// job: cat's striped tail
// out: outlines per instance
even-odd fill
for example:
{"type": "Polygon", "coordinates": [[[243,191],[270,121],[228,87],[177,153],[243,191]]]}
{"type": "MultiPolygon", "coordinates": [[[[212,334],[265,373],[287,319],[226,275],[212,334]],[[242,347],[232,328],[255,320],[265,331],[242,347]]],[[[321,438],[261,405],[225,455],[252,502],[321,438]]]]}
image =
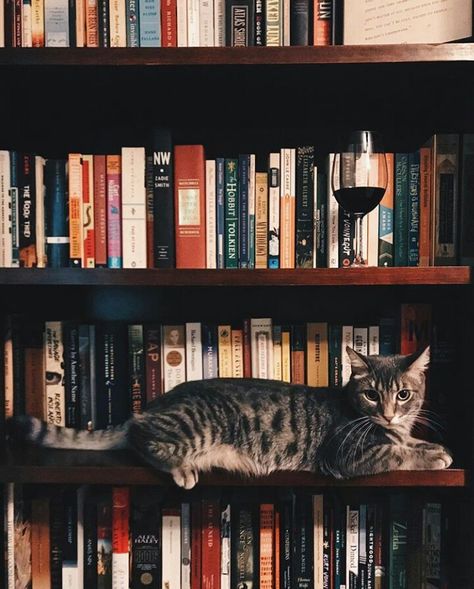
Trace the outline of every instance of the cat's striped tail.
{"type": "Polygon", "coordinates": [[[7,420],[7,430],[10,438],[14,440],[25,441],[42,447],[49,448],[83,450],[112,450],[127,448],[128,422],[109,430],[97,430],[93,431],[79,430],[52,425],[30,416],[17,416],[7,420]]]}

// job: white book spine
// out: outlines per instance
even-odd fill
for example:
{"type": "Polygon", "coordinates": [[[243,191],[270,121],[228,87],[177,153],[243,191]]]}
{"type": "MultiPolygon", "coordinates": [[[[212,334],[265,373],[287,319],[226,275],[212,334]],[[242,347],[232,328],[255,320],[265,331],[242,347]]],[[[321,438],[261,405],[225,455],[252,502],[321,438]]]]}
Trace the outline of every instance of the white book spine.
{"type": "Polygon", "coordinates": [[[202,347],[201,324],[197,322],[192,322],[186,323],[186,381],[200,380],[203,378],[202,361],[202,347]]]}
{"type": "Polygon", "coordinates": [[[220,589],[231,589],[231,510],[230,504],[226,504],[221,511],[221,584],[220,589]]]}
{"type": "Polygon", "coordinates": [[[16,589],[15,578],[15,564],[14,519],[14,483],[6,483],[5,488],[6,500],[5,519],[6,545],[6,565],[7,581],[6,585],[7,589],[16,589]]]}
{"type": "Polygon", "coordinates": [[[290,46],[290,0],[282,0],[281,7],[282,5],[283,11],[283,46],[290,46]]]}
{"type": "Polygon", "coordinates": [[[250,154],[249,161],[248,203],[249,219],[249,251],[251,254],[249,261],[249,268],[255,268],[256,233],[256,158],[255,154],[250,154]]]}
{"type": "Polygon", "coordinates": [[[65,399],[64,376],[64,351],[62,333],[62,323],[59,321],[47,321],[45,324],[45,339],[46,405],[46,420],[48,424],[65,427],[65,399]]]}
{"type": "Polygon", "coordinates": [[[187,9],[187,0],[177,0],[177,47],[188,47],[188,42],[187,9]]]}
{"type": "Polygon", "coordinates": [[[216,164],[215,160],[206,160],[206,265],[208,269],[215,269],[217,265],[216,221],[216,164]]]}
{"type": "Polygon", "coordinates": [[[129,589],[129,553],[120,553],[112,552],[112,589],[129,589]]]}
{"type": "Polygon", "coordinates": [[[0,267],[12,267],[12,222],[11,211],[12,209],[11,200],[10,156],[9,151],[3,149],[0,153],[0,267]]]}
{"type": "Polygon", "coordinates": [[[347,353],[346,348],[348,346],[353,348],[353,326],[343,326],[342,329],[341,359],[342,371],[342,386],[346,385],[349,381],[352,372],[350,359],[347,353]]]}
{"type": "Polygon", "coordinates": [[[313,540],[314,562],[314,587],[323,589],[323,544],[324,540],[323,503],[323,494],[318,494],[312,496],[313,502],[313,540]]]}
{"type": "Polygon", "coordinates": [[[125,0],[109,0],[109,4],[110,36],[110,47],[126,47],[127,43],[126,38],[126,11],[125,0]]]}
{"type": "Polygon", "coordinates": [[[185,343],[185,330],[183,325],[163,325],[162,330],[163,354],[163,391],[167,392],[176,386],[186,381],[185,343]]]}
{"type": "Polygon", "coordinates": [[[32,7],[31,3],[22,2],[22,47],[32,47],[32,7]]]}
{"type": "Polygon", "coordinates": [[[50,47],[69,47],[69,15],[68,0],[45,0],[44,4],[45,18],[45,46],[50,47]]]}
{"type": "Polygon", "coordinates": [[[379,331],[379,325],[369,326],[369,349],[368,351],[369,355],[379,355],[379,344],[380,340],[379,331]]]}
{"type": "Polygon", "coordinates": [[[334,158],[334,154],[329,154],[328,177],[327,187],[328,193],[328,221],[327,234],[328,238],[327,242],[328,248],[328,268],[338,268],[339,264],[339,232],[338,228],[339,216],[339,206],[334,196],[331,184],[331,174],[334,158]]]}
{"type": "Polygon", "coordinates": [[[181,506],[181,589],[191,589],[191,520],[190,503],[182,503],[181,506]]]}
{"type": "Polygon", "coordinates": [[[78,570],[77,564],[71,564],[63,562],[62,567],[62,589],[82,589],[82,585],[79,587],[78,570]]]}
{"type": "MultiPolygon", "coordinates": [[[[273,152],[269,156],[269,181],[268,185],[269,199],[269,243],[268,248],[269,256],[279,256],[280,238],[280,153],[273,152]]],[[[277,265],[272,266],[271,257],[269,267],[279,267],[279,260],[277,265]]]]}
{"type": "Polygon", "coordinates": [[[266,22],[266,46],[282,46],[282,0],[266,0],[265,8],[266,22]]]}
{"type": "Polygon", "coordinates": [[[199,4],[199,12],[200,46],[205,47],[210,47],[214,46],[214,4],[213,0],[201,0],[199,4]]]}
{"type": "Polygon", "coordinates": [[[180,515],[163,514],[162,519],[162,587],[168,589],[181,589],[181,530],[180,515]]]}
{"type": "Polygon", "coordinates": [[[145,149],[141,147],[134,147],[130,148],[122,148],[122,234],[123,268],[147,268],[146,236],[146,201],[145,178],[145,149]]]}
{"type": "Polygon", "coordinates": [[[368,328],[364,327],[354,327],[353,334],[354,350],[366,356],[368,352],[368,328]]]}
{"type": "Polygon", "coordinates": [[[188,23],[187,27],[188,39],[188,47],[196,47],[200,46],[200,11],[199,7],[200,3],[199,0],[187,0],[188,3],[187,8],[187,15],[188,23]]]}
{"type": "Polygon", "coordinates": [[[256,318],[250,318],[251,340],[252,376],[256,378],[273,379],[273,351],[272,328],[272,318],[266,318],[258,319],[256,318]]]}
{"type": "Polygon", "coordinates": [[[44,170],[45,160],[40,156],[35,156],[35,177],[36,193],[35,197],[36,213],[36,239],[37,261],[37,267],[42,268],[46,267],[46,258],[45,223],[45,197],[44,170]]]}
{"type": "Polygon", "coordinates": [[[225,0],[214,0],[214,46],[219,47],[225,46],[225,0]]]}

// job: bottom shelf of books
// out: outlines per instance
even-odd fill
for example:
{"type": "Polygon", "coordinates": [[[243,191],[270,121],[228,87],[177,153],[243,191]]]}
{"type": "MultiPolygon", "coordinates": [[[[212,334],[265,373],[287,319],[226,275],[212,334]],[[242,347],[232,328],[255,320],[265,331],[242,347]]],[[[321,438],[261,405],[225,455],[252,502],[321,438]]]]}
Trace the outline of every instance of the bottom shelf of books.
{"type": "Polygon", "coordinates": [[[226,588],[362,588],[400,588],[469,587],[466,568],[469,561],[467,499],[464,491],[440,489],[303,489],[296,487],[212,488],[203,486],[190,491],[179,491],[176,486],[103,485],[25,485],[6,483],[5,488],[6,536],[5,549],[8,576],[15,579],[16,587],[60,587],[90,588],[95,587],[161,587],[169,589],[226,588]]]}

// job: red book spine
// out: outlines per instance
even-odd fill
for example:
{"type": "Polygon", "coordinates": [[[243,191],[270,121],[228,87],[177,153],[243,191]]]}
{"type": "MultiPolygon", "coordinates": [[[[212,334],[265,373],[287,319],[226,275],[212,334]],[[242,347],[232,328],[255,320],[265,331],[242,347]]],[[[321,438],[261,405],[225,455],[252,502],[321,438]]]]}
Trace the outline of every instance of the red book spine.
{"type": "Polygon", "coordinates": [[[198,502],[193,502],[191,508],[191,526],[192,530],[191,535],[191,589],[201,589],[201,580],[202,564],[201,560],[202,554],[202,532],[201,527],[202,523],[201,510],[201,504],[198,502]]]}
{"type": "Polygon", "coordinates": [[[89,181],[91,172],[88,159],[83,158],[82,163],[82,175],[83,197],[83,254],[82,267],[87,268],[93,268],[95,265],[95,241],[93,217],[93,206],[91,206],[93,199],[93,194],[91,194],[90,185],[89,181]]]}
{"type": "Polygon", "coordinates": [[[406,355],[421,351],[430,344],[431,336],[431,304],[402,304],[401,309],[401,334],[400,341],[401,345],[400,350],[401,354],[406,355]]]}
{"type": "Polygon", "coordinates": [[[333,3],[326,0],[314,0],[313,43],[316,46],[322,46],[331,45],[333,12],[333,3]]]}
{"type": "Polygon", "coordinates": [[[221,556],[220,543],[220,517],[219,502],[210,500],[202,500],[202,589],[220,589],[220,562],[221,556]]]}
{"type": "Polygon", "coordinates": [[[112,492],[112,585],[113,589],[127,589],[129,585],[129,565],[128,567],[129,538],[130,499],[128,487],[113,487],[112,492]]]}
{"type": "Polygon", "coordinates": [[[162,9],[162,19],[161,23],[162,31],[162,47],[177,47],[177,4],[176,0],[162,0],[161,11],[162,9]]]}
{"type": "Polygon", "coordinates": [[[107,225],[106,178],[106,155],[94,155],[94,216],[95,238],[95,259],[96,267],[107,267],[107,225]]]}
{"type": "Polygon", "coordinates": [[[204,149],[202,145],[184,145],[175,147],[175,217],[176,239],[176,268],[206,268],[205,200],[205,160],[204,149]]]}

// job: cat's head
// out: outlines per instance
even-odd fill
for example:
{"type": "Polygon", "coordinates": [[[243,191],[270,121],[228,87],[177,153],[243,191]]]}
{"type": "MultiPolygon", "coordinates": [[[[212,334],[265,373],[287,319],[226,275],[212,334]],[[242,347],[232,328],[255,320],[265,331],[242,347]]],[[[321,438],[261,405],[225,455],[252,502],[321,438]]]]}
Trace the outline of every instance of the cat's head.
{"type": "Polygon", "coordinates": [[[348,387],[348,391],[352,405],[359,415],[369,417],[373,422],[390,431],[400,430],[409,431],[413,425],[423,404],[425,393],[425,372],[429,366],[430,354],[429,347],[417,353],[407,356],[398,355],[384,356],[365,356],[348,347],[346,349],[350,359],[352,372],[348,387]]]}

